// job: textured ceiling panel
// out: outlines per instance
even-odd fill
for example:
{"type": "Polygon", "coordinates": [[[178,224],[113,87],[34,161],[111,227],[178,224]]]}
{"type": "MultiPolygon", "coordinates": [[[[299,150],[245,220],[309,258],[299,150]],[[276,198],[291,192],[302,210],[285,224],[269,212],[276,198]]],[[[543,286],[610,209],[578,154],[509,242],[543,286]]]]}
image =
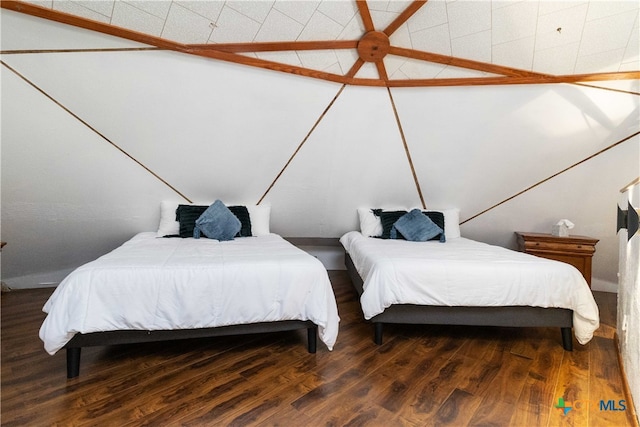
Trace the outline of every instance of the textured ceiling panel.
{"type": "Polygon", "coordinates": [[[527,0],[521,1],[475,0],[385,1],[339,0],[173,1],[169,0],[93,1],[50,0],[46,1],[2,1],[4,7],[170,49],[340,82],[382,86],[403,80],[405,85],[431,85],[426,79],[454,79],[449,84],[466,84],[457,80],[464,77],[497,76],[503,79],[476,81],[472,84],[509,84],[504,78],[514,78],[519,83],[542,83],[580,81],[567,76],[597,74],[586,80],[637,78],[640,70],[639,39],[640,2],[633,0],[595,0],[573,1],[527,0]],[[24,11],[24,3],[38,6],[45,10],[24,11]],[[68,14],[61,16],[45,11],[51,10],[68,14]],[[466,67],[466,72],[450,71],[466,67]],[[367,39],[374,31],[377,37],[367,39]],[[350,44],[337,45],[337,40],[350,44]]]}

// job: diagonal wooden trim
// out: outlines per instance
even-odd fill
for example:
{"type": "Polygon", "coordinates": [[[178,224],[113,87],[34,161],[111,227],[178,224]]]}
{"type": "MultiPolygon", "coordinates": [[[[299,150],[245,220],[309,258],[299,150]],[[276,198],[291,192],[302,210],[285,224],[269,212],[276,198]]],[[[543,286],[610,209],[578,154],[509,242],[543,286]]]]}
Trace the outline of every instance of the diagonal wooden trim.
{"type": "Polygon", "coordinates": [[[208,44],[187,44],[188,49],[209,50],[214,50],[231,53],[254,52],[283,51],[320,50],[343,49],[356,49],[358,44],[358,40],[327,40],[323,41],[308,41],[254,42],[240,43],[208,44]]]}
{"type": "Polygon", "coordinates": [[[546,182],[595,157],[631,139],[636,136],[640,135],[640,131],[639,131],[626,137],[583,159],[548,177],[536,183],[490,207],[460,222],[461,225],[476,218],[493,209],[511,200],[546,182]]]}
{"type": "Polygon", "coordinates": [[[623,193],[627,191],[633,187],[640,184],[640,177],[639,177],[634,180],[621,189],[620,188],[620,193],[623,193]]]}
{"type": "Polygon", "coordinates": [[[341,87],[334,97],[321,114],[307,134],[302,141],[298,146],[274,179],[257,203],[259,205],[264,199],[271,190],[287,168],[291,163],[295,156],[298,154],[302,147],[307,141],[311,135],[315,130],[326,114],[333,105],[340,95],[346,86],[347,85],[342,85],[341,87]]]}
{"type": "Polygon", "coordinates": [[[144,169],[187,201],[191,203],[191,200],[146,166],[100,132],[68,108],[54,98],[13,68],[0,59],[0,63],[36,90],[85,126],[127,157],[144,169]]]}
{"type": "Polygon", "coordinates": [[[615,92],[634,95],[640,95],[640,93],[636,92],[618,89],[599,86],[589,84],[579,83],[573,83],[574,85],[579,86],[598,89],[615,92]]]}
{"type": "Polygon", "coordinates": [[[356,4],[360,14],[365,30],[365,32],[374,31],[375,28],[366,0],[356,0],[356,4]]]}
{"type": "Polygon", "coordinates": [[[140,48],[108,48],[62,49],[42,49],[20,50],[4,50],[0,51],[0,54],[6,55],[17,54],[30,54],[63,53],[83,53],[90,52],[88,53],[101,52],[118,52],[141,51],[152,51],[163,50],[156,47],[142,47],[140,48]]]}
{"type": "Polygon", "coordinates": [[[396,107],[390,88],[387,89],[395,117],[401,137],[405,151],[409,164],[416,187],[423,209],[426,209],[426,204],[422,192],[409,149],[399,116],[396,107]]]}
{"type": "Polygon", "coordinates": [[[386,29],[383,32],[388,36],[390,36],[402,25],[412,16],[425,4],[427,3],[427,0],[414,0],[392,23],[388,25],[386,29]]]}

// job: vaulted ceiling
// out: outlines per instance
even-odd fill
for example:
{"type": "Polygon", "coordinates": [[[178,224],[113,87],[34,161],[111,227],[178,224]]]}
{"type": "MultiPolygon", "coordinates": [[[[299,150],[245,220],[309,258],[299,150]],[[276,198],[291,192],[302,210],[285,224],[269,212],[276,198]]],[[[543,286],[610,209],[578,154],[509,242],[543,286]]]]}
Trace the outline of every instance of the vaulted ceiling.
{"type": "Polygon", "coordinates": [[[88,1],[47,0],[43,1],[1,1],[4,8],[140,42],[152,49],[165,49],[348,84],[395,87],[400,86],[436,86],[576,82],[640,78],[640,2],[633,0],[612,1],[590,0],[549,1],[545,0],[504,1],[490,0],[369,1],[355,0],[161,1],[128,1],[96,0],[88,1]]]}

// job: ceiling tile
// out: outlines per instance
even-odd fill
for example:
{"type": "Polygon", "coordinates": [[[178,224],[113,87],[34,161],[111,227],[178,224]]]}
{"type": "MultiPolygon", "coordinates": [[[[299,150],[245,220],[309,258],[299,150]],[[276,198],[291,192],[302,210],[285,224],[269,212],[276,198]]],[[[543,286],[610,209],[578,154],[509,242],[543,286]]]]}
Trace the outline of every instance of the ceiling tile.
{"type": "MultiPolygon", "coordinates": [[[[445,65],[409,59],[397,70],[405,75],[406,75],[408,79],[426,79],[437,78],[435,77],[447,67],[445,65]]],[[[394,73],[394,78],[397,73],[394,73]]]]}
{"type": "Polygon", "coordinates": [[[374,27],[376,31],[382,31],[386,28],[395,20],[398,15],[399,14],[394,12],[380,11],[373,10],[370,12],[374,27]]]}
{"type": "Polygon", "coordinates": [[[314,14],[303,29],[298,38],[298,40],[306,41],[319,40],[336,40],[344,29],[342,26],[322,13],[319,12],[314,14]]]}
{"type": "Polygon", "coordinates": [[[114,8],[111,24],[155,36],[160,36],[164,23],[164,19],[159,18],[129,4],[124,2],[116,2],[114,8]]]}
{"type": "Polygon", "coordinates": [[[114,4],[114,0],[93,0],[89,1],[73,1],[76,3],[100,14],[109,17],[112,15],[114,4]]]}
{"type": "Polygon", "coordinates": [[[539,2],[539,16],[558,12],[567,9],[573,8],[575,7],[588,5],[588,0],[573,0],[557,1],[553,0],[549,1],[545,0],[539,2]]]}
{"type": "Polygon", "coordinates": [[[636,11],[640,8],[640,2],[632,0],[620,1],[608,0],[606,1],[592,1],[589,5],[589,11],[587,15],[587,21],[595,20],[610,16],[636,11]]]}
{"type": "Polygon", "coordinates": [[[578,42],[581,38],[584,26],[584,22],[588,7],[587,3],[559,10],[555,12],[539,16],[536,34],[537,38],[536,43],[536,49],[540,50],[572,44],[578,42]]]}
{"type": "MultiPolygon", "coordinates": [[[[406,61],[406,58],[400,57],[393,55],[388,55],[383,59],[384,63],[387,74],[390,79],[400,68],[406,61]]],[[[402,74],[402,79],[406,78],[403,72],[402,74]]]]}
{"type": "Polygon", "coordinates": [[[174,0],[173,4],[177,4],[198,14],[214,22],[218,19],[224,5],[224,1],[182,1],[174,0]]]}
{"type": "Polygon", "coordinates": [[[640,70],[640,15],[636,21],[635,25],[632,30],[628,45],[627,45],[623,59],[624,69],[627,70],[640,70]],[[633,68],[626,68],[631,67],[633,68]]]}
{"type": "Polygon", "coordinates": [[[222,10],[211,35],[209,41],[215,43],[225,43],[248,42],[253,41],[257,33],[260,28],[260,24],[246,16],[230,8],[225,6],[222,10]]]}
{"type": "Polygon", "coordinates": [[[304,25],[309,21],[320,4],[320,1],[303,1],[281,0],[276,0],[273,6],[273,8],[278,10],[291,18],[304,25]]]}
{"type": "Polygon", "coordinates": [[[85,2],[59,1],[54,1],[53,4],[53,9],[59,11],[73,15],[82,17],[105,23],[109,23],[111,19],[111,10],[107,16],[92,9],[86,7],[83,3],[87,3],[85,2]]]}
{"type": "Polygon", "coordinates": [[[447,11],[451,37],[455,38],[491,29],[491,3],[484,1],[456,1],[447,3],[447,11]]]}
{"type": "Polygon", "coordinates": [[[578,55],[574,72],[578,74],[592,72],[616,72],[620,67],[621,62],[624,55],[624,47],[616,50],[609,50],[588,55],[578,55]]]}
{"type": "Polygon", "coordinates": [[[265,60],[286,64],[297,66],[302,66],[300,59],[295,51],[282,51],[280,52],[256,52],[255,57],[265,60]]]}
{"type": "Polygon", "coordinates": [[[329,68],[334,65],[338,64],[338,60],[333,50],[321,50],[319,51],[298,51],[297,53],[304,67],[316,70],[325,70],[329,68]]]}
{"type": "Polygon", "coordinates": [[[411,36],[409,32],[409,26],[405,23],[398,28],[389,38],[389,40],[392,46],[407,48],[412,48],[411,41],[411,36]]]}
{"type": "Polygon", "coordinates": [[[364,25],[359,15],[354,15],[352,19],[346,25],[343,30],[338,37],[338,40],[357,40],[361,38],[364,33],[364,25]]]}
{"type": "Polygon", "coordinates": [[[492,14],[492,44],[498,44],[536,35],[536,29],[538,6],[537,2],[529,2],[525,1],[511,4],[505,7],[494,10],[492,14]]]}
{"type": "Polygon", "coordinates": [[[534,51],[535,37],[528,37],[492,46],[492,63],[525,70],[532,70],[534,51]]]}
{"type": "Polygon", "coordinates": [[[365,63],[356,74],[355,76],[356,78],[371,79],[375,79],[379,78],[379,74],[376,67],[374,63],[365,63]]]}
{"type": "Polygon", "coordinates": [[[165,19],[169,11],[171,5],[171,1],[165,0],[136,0],[132,1],[127,1],[128,4],[134,7],[144,11],[150,14],[160,18],[165,19]]]}
{"type": "Polygon", "coordinates": [[[393,0],[388,3],[386,11],[401,13],[412,3],[412,0],[393,0]]]}
{"type": "Polygon", "coordinates": [[[265,20],[256,36],[255,41],[263,42],[270,41],[292,41],[297,39],[304,27],[299,23],[291,18],[276,10],[272,9],[265,20]]]}
{"type": "Polygon", "coordinates": [[[534,59],[533,66],[534,70],[545,73],[556,75],[561,75],[572,74],[574,71],[577,54],[579,47],[579,42],[568,44],[541,50],[536,49],[534,53],[534,59]]]}
{"type": "Polygon", "coordinates": [[[256,1],[240,0],[238,1],[226,1],[225,5],[250,18],[258,22],[262,23],[266,18],[270,12],[274,1],[256,1]]]}
{"type": "Polygon", "coordinates": [[[447,24],[442,25],[411,33],[411,43],[414,49],[446,55],[451,55],[451,47],[449,33],[449,28],[447,24]]]}
{"type": "Polygon", "coordinates": [[[446,3],[443,1],[429,1],[423,6],[407,21],[408,27],[411,33],[438,26],[447,23],[448,18],[447,15],[446,3]]]}
{"type": "Polygon", "coordinates": [[[342,49],[334,51],[335,53],[342,71],[341,75],[345,75],[352,67],[356,61],[359,57],[357,51],[354,49],[342,49]]]}
{"type": "Polygon", "coordinates": [[[491,62],[492,57],[491,50],[491,31],[487,30],[479,33],[453,39],[451,41],[452,56],[484,62],[491,62]]]}
{"type": "Polygon", "coordinates": [[[317,9],[319,11],[323,13],[340,24],[346,26],[358,12],[357,7],[354,1],[345,1],[323,0],[317,9]]]}
{"type": "Polygon", "coordinates": [[[632,14],[618,14],[586,22],[583,33],[579,55],[588,55],[626,47],[637,17],[632,14]],[[617,31],[611,31],[614,27],[617,31]]]}
{"type": "Polygon", "coordinates": [[[450,66],[446,66],[436,77],[441,79],[448,78],[462,78],[485,77],[492,76],[491,74],[473,70],[450,66]]]}
{"type": "Polygon", "coordinates": [[[214,27],[212,21],[192,11],[187,9],[176,3],[172,5],[170,10],[162,33],[162,37],[168,39],[187,44],[203,44],[208,41],[214,27]]]}

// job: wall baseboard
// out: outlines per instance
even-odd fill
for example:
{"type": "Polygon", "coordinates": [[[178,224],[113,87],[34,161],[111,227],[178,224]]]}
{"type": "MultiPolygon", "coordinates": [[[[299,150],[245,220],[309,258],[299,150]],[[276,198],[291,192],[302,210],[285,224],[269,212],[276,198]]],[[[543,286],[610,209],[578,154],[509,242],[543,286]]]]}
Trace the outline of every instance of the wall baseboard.
{"type": "Polygon", "coordinates": [[[618,284],[596,278],[592,278],[592,285],[591,287],[593,291],[598,291],[614,293],[618,293],[618,284]]]}
{"type": "Polygon", "coordinates": [[[11,289],[26,289],[41,288],[56,287],[66,276],[72,272],[75,268],[67,269],[43,273],[34,274],[12,278],[3,278],[2,282],[11,289]]]}

